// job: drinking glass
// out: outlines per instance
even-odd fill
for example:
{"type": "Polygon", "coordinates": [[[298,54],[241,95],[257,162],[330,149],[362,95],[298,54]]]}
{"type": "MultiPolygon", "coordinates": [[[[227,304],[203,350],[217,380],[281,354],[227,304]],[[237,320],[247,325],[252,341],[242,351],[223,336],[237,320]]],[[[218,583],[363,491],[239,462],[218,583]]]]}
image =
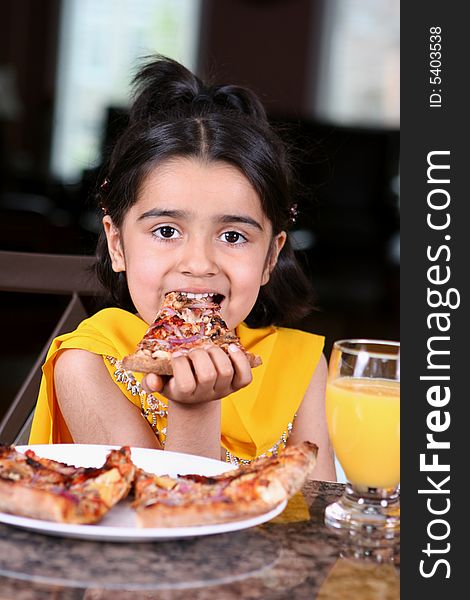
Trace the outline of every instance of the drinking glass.
{"type": "Polygon", "coordinates": [[[351,339],[335,341],[330,357],[327,387],[326,409],[329,432],[336,455],[345,473],[347,480],[345,491],[341,499],[325,508],[325,523],[331,527],[367,535],[374,538],[392,539],[400,534],[400,508],[399,493],[400,471],[400,344],[392,341],[351,339]]]}

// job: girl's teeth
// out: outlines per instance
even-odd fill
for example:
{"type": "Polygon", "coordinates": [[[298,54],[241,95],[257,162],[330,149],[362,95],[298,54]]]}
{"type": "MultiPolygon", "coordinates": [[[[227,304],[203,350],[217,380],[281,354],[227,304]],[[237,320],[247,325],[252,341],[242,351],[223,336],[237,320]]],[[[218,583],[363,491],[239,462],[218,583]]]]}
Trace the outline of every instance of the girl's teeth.
{"type": "Polygon", "coordinates": [[[214,294],[212,293],[196,293],[184,292],[180,292],[185,296],[190,299],[200,299],[214,296],[214,294]]]}

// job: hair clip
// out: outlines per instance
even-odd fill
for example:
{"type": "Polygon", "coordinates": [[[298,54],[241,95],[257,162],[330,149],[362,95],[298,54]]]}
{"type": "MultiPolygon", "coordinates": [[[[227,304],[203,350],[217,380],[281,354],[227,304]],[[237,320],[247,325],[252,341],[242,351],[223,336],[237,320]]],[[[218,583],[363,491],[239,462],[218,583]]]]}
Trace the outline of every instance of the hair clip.
{"type": "MultiPolygon", "coordinates": [[[[99,187],[99,189],[102,194],[106,194],[108,192],[109,188],[110,182],[109,178],[105,177],[103,181],[99,187]]],[[[108,211],[105,205],[101,202],[100,201],[99,205],[103,214],[103,215],[107,215],[108,211]]]]}
{"type": "Polygon", "coordinates": [[[101,192],[105,193],[106,192],[108,191],[110,183],[110,181],[106,176],[105,178],[101,184],[100,187],[101,192]]]}
{"type": "Polygon", "coordinates": [[[299,213],[297,204],[293,204],[289,209],[289,215],[290,213],[289,222],[292,225],[296,223],[297,219],[299,213]]]}

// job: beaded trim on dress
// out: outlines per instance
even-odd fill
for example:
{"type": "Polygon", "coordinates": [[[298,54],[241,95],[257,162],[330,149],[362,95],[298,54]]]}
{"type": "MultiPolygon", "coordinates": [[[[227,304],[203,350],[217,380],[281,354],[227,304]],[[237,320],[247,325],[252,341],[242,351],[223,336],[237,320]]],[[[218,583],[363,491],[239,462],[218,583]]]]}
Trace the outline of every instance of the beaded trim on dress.
{"type": "MultiPolygon", "coordinates": [[[[293,426],[293,422],[290,422],[278,441],[264,453],[257,457],[258,458],[269,456],[277,455],[278,451],[286,446],[288,438],[292,430],[293,426]]],[[[225,461],[229,463],[239,466],[240,464],[245,465],[250,464],[253,460],[246,459],[242,459],[232,454],[226,449],[225,461]]],[[[297,414],[295,414],[293,421],[294,421],[297,414]]]]}
{"type": "MultiPolygon", "coordinates": [[[[166,434],[167,430],[166,426],[158,428],[158,418],[166,420],[168,415],[168,409],[167,405],[154,395],[143,390],[140,383],[131,372],[123,369],[119,360],[110,356],[105,356],[106,360],[117,369],[113,373],[116,382],[126,385],[127,390],[134,396],[138,395],[140,400],[142,416],[147,420],[150,415],[152,420],[151,424],[152,428],[163,447],[165,446],[166,434]]],[[[286,429],[278,440],[264,453],[257,458],[274,455],[278,454],[278,451],[286,446],[287,440],[292,430],[294,421],[297,414],[295,414],[292,422],[288,423],[286,429]]],[[[244,459],[240,458],[226,450],[225,457],[225,462],[236,465],[245,464],[249,464],[255,459],[244,459]]]]}
{"type": "Polygon", "coordinates": [[[135,377],[132,372],[123,369],[120,362],[115,358],[107,355],[106,358],[110,364],[117,367],[113,375],[117,382],[126,385],[128,391],[134,396],[138,395],[140,400],[142,416],[147,420],[150,415],[152,420],[151,424],[152,428],[163,447],[165,446],[166,426],[158,429],[158,424],[157,417],[163,418],[167,418],[168,410],[167,405],[154,395],[143,390],[140,383],[135,377]]]}

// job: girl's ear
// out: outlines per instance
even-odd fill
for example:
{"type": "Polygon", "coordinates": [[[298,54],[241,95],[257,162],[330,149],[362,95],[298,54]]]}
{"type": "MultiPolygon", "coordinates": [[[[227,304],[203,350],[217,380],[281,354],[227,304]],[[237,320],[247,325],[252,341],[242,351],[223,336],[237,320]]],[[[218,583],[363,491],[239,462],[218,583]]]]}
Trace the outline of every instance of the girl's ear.
{"type": "Polygon", "coordinates": [[[262,276],[261,286],[262,286],[268,283],[270,275],[277,263],[278,258],[279,254],[283,247],[285,243],[287,236],[286,231],[282,231],[274,237],[271,244],[270,250],[268,254],[266,262],[262,276]]]}
{"type": "Polygon", "coordinates": [[[120,231],[114,224],[110,216],[108,215],[103,217],[102,222],[107,240],[108,250],[111,259],[112,267],[114,272],[122,272],[126,270],[125,265],[125,260],[120,231]]]}

